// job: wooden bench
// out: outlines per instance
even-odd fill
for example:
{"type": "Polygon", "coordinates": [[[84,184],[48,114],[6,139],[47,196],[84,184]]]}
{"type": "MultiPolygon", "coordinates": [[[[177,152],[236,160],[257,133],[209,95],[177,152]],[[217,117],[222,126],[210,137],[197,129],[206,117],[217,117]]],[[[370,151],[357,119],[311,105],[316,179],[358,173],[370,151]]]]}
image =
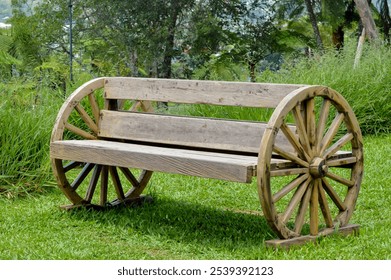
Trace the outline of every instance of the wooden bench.
{"type": "MultiPolygon", "coordinates": [[[[322,86],[158,79],[112,77],[95,79],[81,86],[66,100],[59,112],[51,137],[50,152],[53,170],[60,188],[73,205],[100,208],[138,202],[154,171],[204,177],[246,183],[250,183],[257,178],[258,192],[264,215],[270,226],[280,238],[289,240],[287,244],[296,243],[332,233],[338,229],[343,232],[356,231],[358,227],[348,225],[357,200],[363,173],[363,148],[361,132],[353,111],[343,97],[332,89],[322,86]],[[268,122],[235,120],[177,115],[172,115],[170,109],[164,112],[154,113],[155,102],[166,102],[170,104],[202,104],[262,108],[275,108],[268,122]]],[[[273,243],[284,246],[283,240],[273,243]]]]}

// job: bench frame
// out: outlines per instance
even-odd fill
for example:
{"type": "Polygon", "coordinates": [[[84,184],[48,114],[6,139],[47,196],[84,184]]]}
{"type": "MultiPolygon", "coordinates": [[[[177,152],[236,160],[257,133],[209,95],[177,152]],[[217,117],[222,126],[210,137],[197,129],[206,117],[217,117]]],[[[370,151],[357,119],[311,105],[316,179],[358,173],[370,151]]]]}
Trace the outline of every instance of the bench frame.
{"type": "MultiPolygon", "coordinates": [[[[279,238],[290,240],[292,244],[332,233],[337,229],[345,229],[349,232],[355,232],[358,227],[348,225],[356,203],[363,174],[363,144],[359,125],[351,108],[341,95],[328,87],[315,86],[254,83],[130,78],[97,78],[79,87],[65,102],[59,112],[53,130],[50,144],[52,165],[59,187],[74,206],[101,208],[118,205],[124,205],[139,200],[154,171],[173,173],[247,183],[251,183],[253,177],[257,177],[258,191],[264,216],[279,238]],[[202,104],[249,107],[274,108],[274,112],[267,123],[153,114],[153,102],[170,102],[182,104],[202,104]],[[109,198],[110,179],[114,189],[115,199],[109,198]],[[131,108],[125,108],[126,100],[133,100],[131,108]],[[137,179],[131,168],[140,169],[137,179]],[[309,235],[302,236],[308,223],[309,235]],[[79,186],[89,184],[83,192],[79,186]],[[155,133],[160,127],[164,133],[155,133]],[[130,185],[129,190],[124,190],[125,185],[130,185]]],[[[275,246],[285,244],[279,241],[270,244],[275,246]]]]}

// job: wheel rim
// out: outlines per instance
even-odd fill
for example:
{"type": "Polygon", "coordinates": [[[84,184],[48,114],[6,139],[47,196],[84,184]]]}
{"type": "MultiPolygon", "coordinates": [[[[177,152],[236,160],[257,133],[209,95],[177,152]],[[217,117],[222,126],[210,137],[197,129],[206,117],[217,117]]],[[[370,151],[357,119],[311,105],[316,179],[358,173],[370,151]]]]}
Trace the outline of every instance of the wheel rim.
{"type": "MultiPolygon", "coordinates": [[[[86,204],[100,207],[113,206],[126,203],[139,196],[143,191],[151,177],[152,172],[145,170],[136,170],[125,167],[120,167],[104,165],[100,165],[87,162],[75,162],[52,158],[52,167],[59,187],[69,200],[75,205],[86,204]]],[[[69,97],[60,110],[52,133],[51,142],[63,140],[82,139],[94,140],[99,139],[98,132],[100,112],[101,108],[110,106],[108,103],[104,104],[103,95],[101,89],[104,85],[104,79],[96,79],[84,85],[77,90],[69,97]]],[[[139,102],[135,102],[132,104],[120,104],[131,110],[148,109],[139,102]]]]}
{"type": "Polygon", "coordinates": [[[363,161],[362,138],[358,123],[351,109],[345,99],[335,91],[324,87],[316,86],[310,86],[293,92],[279,104],[272,116],[262,139],[258,165],[258,187],[261,204],[266,218],[270,225],[280,238],[291,238],[306,234],[317,235],[347,224],[354,210],[363,174],[363,161]],[[278,133],[283,134],[291,146],[287,148],[278,147],[275,143],[275,138],[278,133]],[[281,159],[284,163],[272,163],[272,157],[281,159]],[[296,132],[289,128],[290,122],[296,126],[296,132]]]}

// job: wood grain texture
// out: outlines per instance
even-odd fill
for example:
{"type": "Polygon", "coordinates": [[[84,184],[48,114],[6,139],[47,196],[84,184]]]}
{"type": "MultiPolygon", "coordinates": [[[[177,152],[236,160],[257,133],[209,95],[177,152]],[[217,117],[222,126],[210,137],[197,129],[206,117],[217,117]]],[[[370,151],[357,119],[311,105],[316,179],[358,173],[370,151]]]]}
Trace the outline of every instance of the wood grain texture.
{"type": "Polygon", "coordinates": [[[70,140],[52,142],[50,148],[52,157],[83,162],[89,162],[112,166],[133,167],[147,170],[164,172],[196,176],[242,182],[250,182],[256,167],[257,157],[218,153],[196,151],[179,149],[164,148],[152,146],[123,143],[99,140],[70,140]]]}
{"type": "Polygon", "coordinates": [[[293,91],[301,87],[301,85],[277,84],[234,82],[206,81],[188,80],[158,79],[134,78],[126,77],[118,77],[114,78],[106,78],[105,85],[105,97],[109,99],[130,99],[180,103],[189,104],[204,104],[271,108],[275,108],[283,98],[293,91]]]}
{"type": "MultiPolygon", "coordinates": [[[[284,98],[276,108],[268,123],[261,141],[257,169],[257,173],[259,196],[264,214],[270,226],[281,238],[288,239],[300,236],[305,221],[303,217],[309,214],[310,218],[310,233],[315,236],[319,235],[323,222],[330,228],[336,224],[343,226],[347,224],[354,210],[363,173],[363,148],[361,132],[356,118],[352,110],[344,98],[334,90],[323,86],[308,86],[294,91],[284,98]],[[298,186],[299,179],[289,179],[288,185],[277,187],[273,176],[289,176],[295,174],[301,177],[309,172],[308,168],[302,168],[310,163],[310,170],[322,170],[323,172],[310,172],[309,183],[306,187],[305,195],[301,195],[304,190],[296,198],[293,187],[298,186]],[[296,156],[291,154],[280,147],[276,146],[276,140],[277,132],[281,130],[296,152],[296,156]],[[292,115],[297,129],[295,136],[286,127],[286,122],[292,115]],[[277,165],[272,161],[275,152],[288,161],[284,167],[282,162],[277,165]],[[328,167],[343,168],[347,174],[345,178],[337,175],[328,167]],[[293,228],[291,221],[292,208],[300,203],[293,228]],[[294,199],[289,203],[284,202],[283,197],[288,197],[293,194],[294,199]],[[337,193],[336,188],[342,184],[345,188],[345,192],[337,193]],[[331,213],[329,209],[332,204],[339,210],[331,213]],[[332,119],[331,125],[326,126],[328,119],[332,119]],[[296,163],[297,166],[289,166],[289,162],[296,163]],[[315,107],[314,102],[322,105],[315,107]],[[319,158],[319,164],[315,164],[317,158],[319,158]],[[330,112],[337,112],[332,116],[330,112]]],[[[299,185],[298,189],[302,188],[303,184],[299,185]]]]}
{"type": "MultiPolygon", "coordinates": [[[[184,146],[241,152],[258,153],[260,143],[266,124],[259,122],[236,121],[220,119],[201,118],[151,114],[147,114],[132,112],[121,112],[117,111],[101,110],[100,127],[99,137],[131,140],[163,144],[178,145],[184,146]]],[[[292,150],[290,144],[280,132],[276,139],[277,144],[287,150],[292,150]]],[[[289,128],[294,131],[294,126],[289,128]]]]}
{"type": "Polygon", "coordinates": [[[283,239],[269,240],[265,242],[266,246],[275,249],[288,249],[294,246],[300,246],[310,242],[316,242],[319,238],[319,237],[337,234],[345,236],[348,235],[358,235],[360,226],[356,224],[351,224],[338,228],[339,229],[329,228],[324,230],[319,233],[318,236],[309,235],[301,236],[289,239],[283,239]]]}

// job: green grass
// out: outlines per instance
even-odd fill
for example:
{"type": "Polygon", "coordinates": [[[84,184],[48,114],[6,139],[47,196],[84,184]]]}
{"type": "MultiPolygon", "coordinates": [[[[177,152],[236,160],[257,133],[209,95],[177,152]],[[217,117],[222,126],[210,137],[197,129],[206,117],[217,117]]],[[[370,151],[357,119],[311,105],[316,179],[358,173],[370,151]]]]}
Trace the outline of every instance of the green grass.
{"type": "Polygon", "coordinates": [[[360,236],[331,236],[322,239],[316,244],[309,244],[286,251],[266,249],[263,241],[276,237],[267,225],[260,208],[255,184],[246,185],[198,178],[155,173],[146,192],[155,197],[155,203],[138,208],[124,209],[116,209],[104,212],[82,210],[71,212],[60,211],[58,206],[67,203],[66,197],[56,189],[49,191],[45,194],[36,194],[12,200],[0,198],[0,259],[191,259],[337,259],[391,259],[390,247],[391,209],[389,202],[391,201],[391,160],[388,156],[391,152],[391,136],[365,137],[365,174],[356,209],[350,222],[361,225],[360,236]]]}

